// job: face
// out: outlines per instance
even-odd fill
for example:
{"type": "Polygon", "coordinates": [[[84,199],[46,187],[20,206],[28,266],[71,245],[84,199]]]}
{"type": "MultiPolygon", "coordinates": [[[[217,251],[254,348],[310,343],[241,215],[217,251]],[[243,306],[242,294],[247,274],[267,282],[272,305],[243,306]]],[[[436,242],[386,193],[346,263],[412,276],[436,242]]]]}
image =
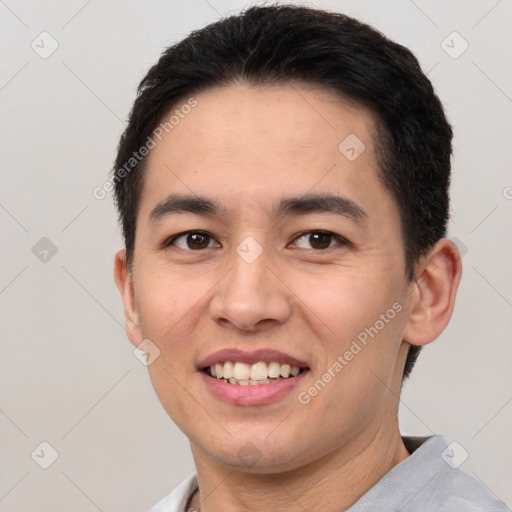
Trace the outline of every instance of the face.
{"type": "MultiPolygon", "coordinates": [[[[148,338],[161,353],[148,367],[153,386],[165,410],[191,441],[195,454],[230,468],[244,466],[248,457],[258,462],[246,470],[270,472],[285,471],[314,461],[324,455],[371,439],[396,419],[396,405],[406,353],[403,337],[407,316],[410,287],[406,277],[399,213],[389,192],[381,185],[372,136],[375,120],[369,111],[325,93],[297,85],[258,87],[239,84],[207,91],[195,96],[197,104],[150,152],[138,213],[132,279],[125,282],[125,302],[129,337],[135,345],[148,338]],[[236,378],[254,383],[231,384],[209,374],[203,368],[230,361],[236,378]],[[279,379],[275,376],[287,373],[286,364],[300,367],[298,376],[279,379]],[[269,377],[268,383],[256,385],[255,380],[269,377]]],[[[216,371],[231,372],[230,365],[220,365],[216,371]]]]}

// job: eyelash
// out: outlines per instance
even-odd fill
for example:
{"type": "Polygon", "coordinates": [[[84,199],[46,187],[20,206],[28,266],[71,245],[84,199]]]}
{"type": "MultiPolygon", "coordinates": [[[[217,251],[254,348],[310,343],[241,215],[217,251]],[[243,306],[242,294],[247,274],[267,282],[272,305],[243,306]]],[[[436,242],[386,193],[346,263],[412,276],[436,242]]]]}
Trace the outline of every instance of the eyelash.
{"type": "MultiPolygon", "coordinates": [[[[293,242],[309,235],[316,234],[328,235],[337,242],[339,246],[353,247],[353,244],[343,237],[332,232],[324,230],[310,230],[297,234],[292,241],[293,242]]],[[[183,237],[196,234],[202,235],[211,239],[209,240],[215,240],[213,236],[203,231],[193,230],[180,233],[173,236],[164,242],[163,247],[165,248],[174,245],[176,240],[183,237]]],[[[334,246],[329,245],[329,247],[321,249],[317,249],[313,248],[304,250],[309,250],[317,252],[321,252],[330,249],[336,248],[336,245],[334,246]]],[[[186,248],[188,249],[179,248],[183,250],[193,252],[198,252],[205,249],[209,249],[213,247],[206,247],[202,249],[194,249],[186,248]]]]}

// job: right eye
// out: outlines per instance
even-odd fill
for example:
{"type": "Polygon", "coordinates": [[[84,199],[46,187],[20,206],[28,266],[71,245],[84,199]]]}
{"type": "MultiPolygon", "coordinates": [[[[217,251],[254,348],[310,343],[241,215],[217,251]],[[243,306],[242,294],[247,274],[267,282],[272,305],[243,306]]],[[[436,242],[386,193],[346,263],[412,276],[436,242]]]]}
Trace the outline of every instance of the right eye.
{"type": "Polygon", "coordinates": [[[216,247],[220,247],[220,245],[216,242],[212,236],[207,233],[199,231],[189,231],[174,236],[165,243],[165,247],[173,245],[181,249],[189,251],[194,251],[216,247]]]}

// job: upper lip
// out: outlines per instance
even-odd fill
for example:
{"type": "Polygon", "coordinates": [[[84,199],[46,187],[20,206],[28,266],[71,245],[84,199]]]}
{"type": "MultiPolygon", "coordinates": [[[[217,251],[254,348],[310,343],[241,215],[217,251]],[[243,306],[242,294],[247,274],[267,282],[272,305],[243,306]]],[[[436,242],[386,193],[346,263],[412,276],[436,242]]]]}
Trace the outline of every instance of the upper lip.
{"type": "Polygon", "coordinates": [[[223,363],[228,361],[237,362],[242,362],[248,364],[253,364],[261,361],[266,362],[277,362],[283,364],[287,364],[304,368],[308,367],[307,363],[289,355],[279,351],[271,349],[261,349],[249,352],[236,348],[228,348],[222,350],[216,351],[200,361],[198,368],[203,369],[214,365],[217,363],[223,363]]]}

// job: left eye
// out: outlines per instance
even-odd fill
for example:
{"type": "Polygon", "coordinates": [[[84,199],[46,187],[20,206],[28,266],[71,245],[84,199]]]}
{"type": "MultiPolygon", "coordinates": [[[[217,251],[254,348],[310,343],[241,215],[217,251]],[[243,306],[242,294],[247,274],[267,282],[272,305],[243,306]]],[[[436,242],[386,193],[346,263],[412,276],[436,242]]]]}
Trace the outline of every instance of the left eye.
{"type": "Polygon", "coordinates": [[[199,250],[219,246],[212,236],[206,233],[200,232],[189,232],[179,235],[175,236],[169,241],[168,245],[174,245],[181,249],[186,250],[199,250]]]}
{"type": "Polygon", "coordinates": [[[325,231],[310,231],[312,232],[305,233],[295,238],[293,245],[303,249],[314,249],[318,250],[331,248],[339,244],[343,245],[344,241],[341,237],[333,233],[325,231]]]}

